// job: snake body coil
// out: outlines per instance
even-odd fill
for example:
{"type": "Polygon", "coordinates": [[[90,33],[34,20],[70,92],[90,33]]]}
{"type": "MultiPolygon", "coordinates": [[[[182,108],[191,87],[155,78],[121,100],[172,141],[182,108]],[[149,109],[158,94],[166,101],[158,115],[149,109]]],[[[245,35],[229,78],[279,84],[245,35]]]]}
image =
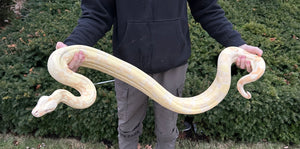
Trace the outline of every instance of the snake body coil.
{"type": "Polygon", "coordinates": [[[96,90],[94,84],[87,78],[80,74],[74,72],[69,69],[67,65],[73,57],[76,52],[82,51],[85,55],[85,60],[81,66],[98,70],[121,80],[129,84],[138,89],[163,106],[178,113],[187,114],[195,114],[207,111],[219,104],[227,94],[230,87],[231,79],[231,64],[235,62],[239,55],[245,55],[247,60],[250,60],[253,71],[249,74],[241,78],[237,83],[237,87],[242,96],[249,99],[252,95],[248,92],[245,92],[243,86],[248,83],[255,81],[261,77],[265,70],[265,62],[261,57],[251,54],[240,48],[234,47],[230,47],[223,50],[219,55],[216,78],[208,89],[199,95],[192,97],[183,98],[174,96],[165,89],[151,77],[134,66],[109,54],[97,49],[91,47],[79,45],[74,45],[55,50],[50,56],[48,62],[48,70],[52,77],[61,83],[74,88],[82,95],[80,96],[75,96],[68,91],[61,89],[56,90],[51,96],[42,96],[39,100],[36,106],[32,111],[32,114],[36,117],[40,117],[54,110],[59,103],[62,102],[74,108],[81,109],[87,108],[93,104],[96,98],[96,90]]]}

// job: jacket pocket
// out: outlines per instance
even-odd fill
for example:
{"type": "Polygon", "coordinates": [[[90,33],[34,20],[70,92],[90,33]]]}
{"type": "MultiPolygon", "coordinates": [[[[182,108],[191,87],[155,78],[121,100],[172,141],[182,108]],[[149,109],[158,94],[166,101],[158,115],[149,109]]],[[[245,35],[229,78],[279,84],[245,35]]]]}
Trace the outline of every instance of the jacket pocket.
{"type": "Polygon", "coordinates": [[[186,60],[186,50],[187,40],[186,33],[187,35],[187,30],[185,26],[188,23],[185,23],[184,19],[174,19],[172,20],[156,21],[151,23],[151,35],[153,43],[152,60],[152,69],[160,71],[166,71],[162,69],[165,68],[172,68],[182,64],[184,59],[186,60]]]}
{"type": "Polygon", "coordinates": [[[149,52],[151,47],[150,46],[151,42],[149,37],[150,37],[149,27],[148,26],[146,22],[128,22],[127,25],[125,33],[123,37],[120,42],[118,50],[118,54],[120,58],[132,64],[141,69],[144,69],[145,65],[145,61],[150,59],[148,56],[150,52],[149,52]]]}
{"type": "Polygon", "coordinates": [[[185,43],[185,39],[183,31],[183,26],[181,22],[183,20],[179,19],[175,19],[173,20],[169,20],[155,21],[151,23],[151,32],[154,45],[154,49],[177,49],[182,47],[185,43]]]}

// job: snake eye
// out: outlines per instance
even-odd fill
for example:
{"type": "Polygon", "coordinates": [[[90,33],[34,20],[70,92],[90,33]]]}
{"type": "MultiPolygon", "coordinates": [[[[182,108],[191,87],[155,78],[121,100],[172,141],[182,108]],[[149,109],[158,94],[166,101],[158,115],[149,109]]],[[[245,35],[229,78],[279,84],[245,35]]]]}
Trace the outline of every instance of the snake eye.
{"type": "Polygon", "coordinates": [[[57,103],[53,101],[48,101],[46,105],[44,105],[45,109],[45,111],[44,109],[45,113],[47,113],[51,112],[55,110],[57,106],[57,103]]]}
{"type": "Polygon", "coordinates": [[[37,105],[44,104],[48,101],[49,97],[50,96],[41,96],[39,100],[38,101],[37,105]]]}

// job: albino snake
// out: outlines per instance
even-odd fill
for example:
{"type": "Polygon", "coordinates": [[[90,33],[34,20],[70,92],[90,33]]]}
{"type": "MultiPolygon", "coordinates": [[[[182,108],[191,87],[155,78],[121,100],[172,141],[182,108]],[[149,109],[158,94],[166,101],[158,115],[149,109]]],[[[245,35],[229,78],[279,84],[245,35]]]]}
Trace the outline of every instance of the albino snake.
{"type": "Polygon", "coordinates": [[[242,96],[249,99],[252,95],[248,92],[245,92],[243,86],[248,83],[255,81],[261,77],[265,70],[265,63],[262,57],[251,54],[240,48],[234,47],[230,47],[223,50],[219,55],[216,78],[208,89],[199,95],[192,97],[183,98],[174,96],[148,75],[134,66],[109,54],[97,49],[91,47],[79,45],[74,45],[55,50],[51,55],[48,61],[48,70],[52,77],[61,83],[74,88],[82,95],[76,97],[71,93],[63,89],[58,89],[49,96],[41,96],[36,106],[32,111],[33,116],[40,117],[54,110],[59,103],[62,102],[76,109],[83,109],[89,107],[95,102],[96,96],[96,90],[94,84],[87,78],[80,74],[74,72],[69,69],[67,65],[73,57],[74,53],[81,51],[85,54],[85,59],[82,66],[98,70],[110,75],[123,81],[138,89],[163,106],[178,113],[187,114],[195,114],[204,112],[211,109],[220,103],[229,91],[231,80],[231,64],[235,62],[238,56],[245,55],[247,60],[250,60],[252,69],[251,73],[241,78],[237,83],[237,87],[242,96]]]}

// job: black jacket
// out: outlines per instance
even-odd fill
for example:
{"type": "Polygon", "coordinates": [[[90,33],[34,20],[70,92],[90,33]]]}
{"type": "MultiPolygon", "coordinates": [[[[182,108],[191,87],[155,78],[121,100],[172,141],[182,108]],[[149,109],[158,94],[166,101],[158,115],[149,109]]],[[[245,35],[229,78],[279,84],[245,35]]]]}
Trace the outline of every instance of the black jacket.
{"type": "Polygon", "coordinates": [[[187,1],[191,10],[194,19],[201,24],[204,29],[214,38],[220,43],[225,46],[239,46],[245,43],[241,38],[239,33],[232,29],[232,24],[224,17],[224,12],[215,0],[82,0],[82,15],[78,22],[77,26],[69,37],[65,40],[65,44],[69,45],[80,44],[92,46],[113,26],[113,54],[118,57],[134,65],[148,73],[153,73],[162,72],[186,63],[190,55],[190,43],[187,13],[187,1]]]}

